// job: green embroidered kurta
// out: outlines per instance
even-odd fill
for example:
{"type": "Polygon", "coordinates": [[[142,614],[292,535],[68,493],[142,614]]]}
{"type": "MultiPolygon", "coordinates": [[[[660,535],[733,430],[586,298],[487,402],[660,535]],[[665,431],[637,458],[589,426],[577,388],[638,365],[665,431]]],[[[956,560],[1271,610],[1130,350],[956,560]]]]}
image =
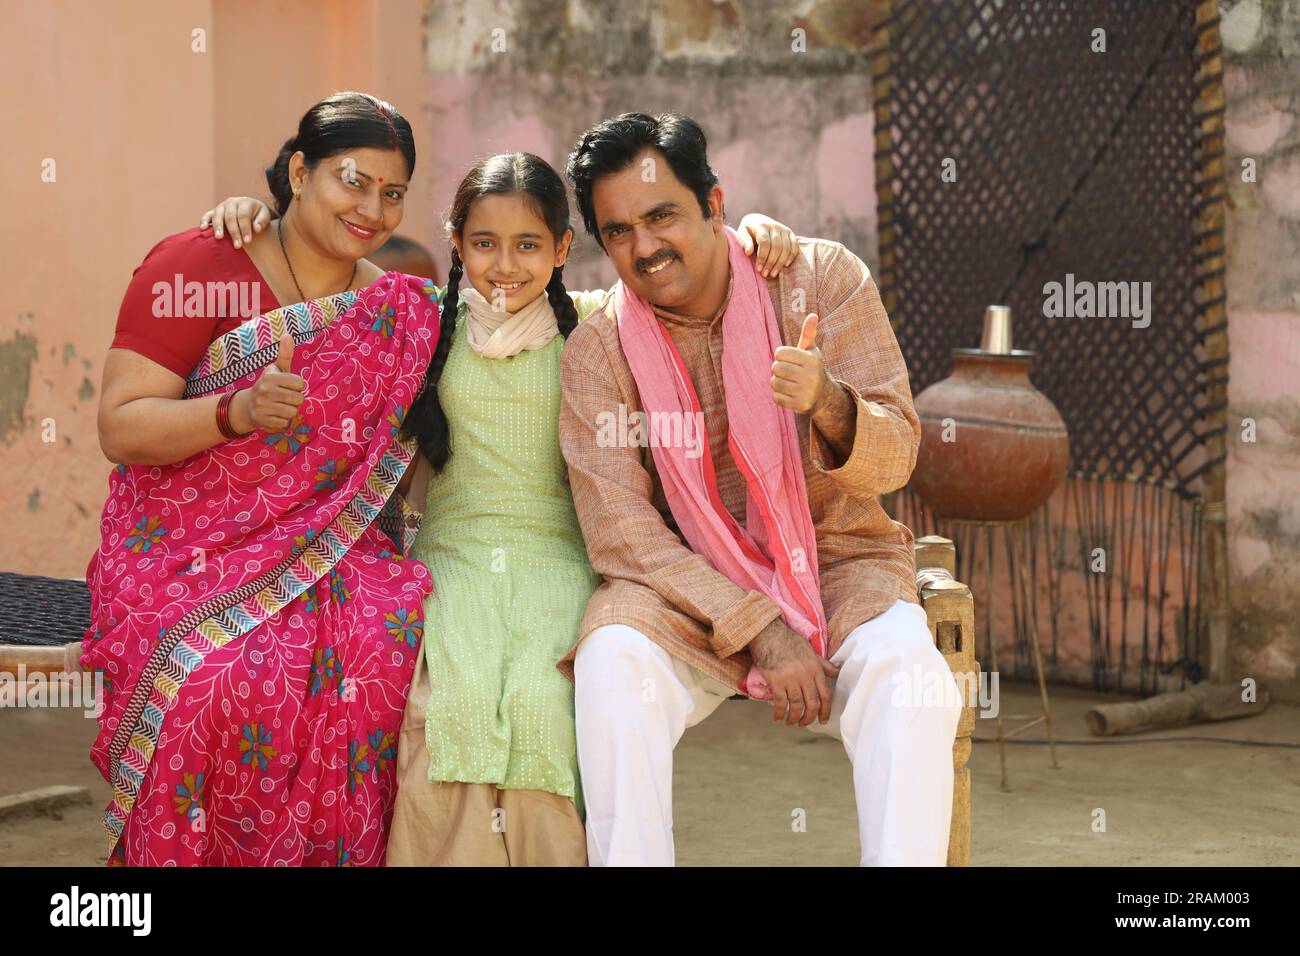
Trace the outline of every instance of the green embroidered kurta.
{"type": "MultiPolygon", "coordinates": [[[[590,566],[565,474],[558,438],[562,337],[557,336],[544,347],[505,359],[482,358],[468,343],[465,306],[460,307],[456,333],[439,385],[439,398],[450,422],[452,454],[444,471],[430,477],[424,520],[412,553],[429,566],[435,589],[426,601],[424,646],[431,688],[426,727],[430,780],[495,784],[504,789],[542,790],[571,798],[582,812],[574,723],[573,686],[555,666],[576,639],[587,602],[600,580],[590,566]]],[[[603,292],[574,295],[581,317],[599,305],[603,292]]]]}

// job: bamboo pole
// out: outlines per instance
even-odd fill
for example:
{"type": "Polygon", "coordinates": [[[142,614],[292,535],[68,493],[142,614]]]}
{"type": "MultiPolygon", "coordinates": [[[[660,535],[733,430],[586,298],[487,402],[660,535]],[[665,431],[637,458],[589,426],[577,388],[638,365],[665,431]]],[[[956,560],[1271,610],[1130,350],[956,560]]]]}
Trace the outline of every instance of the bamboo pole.
{"type": "MultiPolygon", "coordinates": [[[[75,658],[70,661],[68,646],[53,646],[9,645],[0,644],[0,674],[7,674],[14,678],[20,674],[20,666],[28,677],[39,674],[50,676],[66,672],[70,673],[80,668],[75,666],[75,658]],[[70,662],[74,662],[72,669],[67,666],[70,662]]],[[[80,651],[80,642],[76,642],[75,647],[80,651]]]]}
{"type": "Polygon", "coordinates": [[[1207,330],[1204,346],[1210,370],[1203,394],[1207,407],[1205,452],[1208,461],[1218,461],[1205,475],[1205,539],[1201,554],[1203,594],[1198,596],[1207,609],[1209,650],[1208,674],[1211,680],[1228,681],[1230,612],[1226,533],[1227,364],[1229,353],[1224,274],[1224,104],[1217,0],[1202,0],[1196,6],[1197,56],[1202,58],[1195,77],[1200,93],[1195,107],[1201,166],[1197,192],[1199,210],[1195,250],[1198,261],[1200,301],[1210,303],[1202,318],[1207,330]]]}

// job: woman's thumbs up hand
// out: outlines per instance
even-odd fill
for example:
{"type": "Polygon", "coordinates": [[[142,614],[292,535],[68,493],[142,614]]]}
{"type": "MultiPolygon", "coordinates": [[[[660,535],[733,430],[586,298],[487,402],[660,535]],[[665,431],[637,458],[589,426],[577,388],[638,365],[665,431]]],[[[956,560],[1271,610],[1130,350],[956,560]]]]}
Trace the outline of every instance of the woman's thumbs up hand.
{"type": "Polygon", "coordinates": [[[287,429],[305,398],[305,380],[291,371],[294,347],[292,337],[287,334],[280,339],[278,353],[274,363],[266,368],[255,385],[240,392],[232,402],[230,410],[232,426],[243,434],[258,429],[273,433],[287,429]]]}
{"type": "Polygon", "coordinates": [[[291,373],[292,360],[294,347],[293,338],[286,333],[280,340],[278,344],[278,352],[275,364],[280,372],[291,373]]]}

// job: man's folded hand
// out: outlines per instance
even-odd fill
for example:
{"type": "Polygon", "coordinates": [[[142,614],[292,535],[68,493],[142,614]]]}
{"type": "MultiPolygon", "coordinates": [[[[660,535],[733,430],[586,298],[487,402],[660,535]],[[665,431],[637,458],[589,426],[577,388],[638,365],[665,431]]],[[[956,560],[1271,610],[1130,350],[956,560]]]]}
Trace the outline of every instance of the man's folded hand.
{"type": "Polygon", "coordinates": [[[775,721],[785,720],[788,725],[809,726],[815,719],[824,724],[829,721],[832,699],[829,681],[838,675],[838,668],[817,654],[808,641],[789,628],[781,618],[777,618],[755,636],[748,646],[755,664],[772,689],[775,721]]]}

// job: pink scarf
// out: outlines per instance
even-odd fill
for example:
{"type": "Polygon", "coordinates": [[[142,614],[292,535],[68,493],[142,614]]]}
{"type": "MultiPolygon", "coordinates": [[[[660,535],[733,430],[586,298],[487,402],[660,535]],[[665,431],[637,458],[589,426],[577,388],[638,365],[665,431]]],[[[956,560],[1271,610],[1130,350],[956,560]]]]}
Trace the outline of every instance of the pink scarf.
{"type": "MultiPolygon", "coordinates": [[[[688,373],[666,327],[655,316],[648,302],[618,283],[613,291],[621,345],[652,424],[652,454],[674,519],[691,548],[742,589],[761,591],[780,607],[785,623],[824,657],[828,646],[828,630],[820,595],[815,532],[809,509],[799,439],[793,412],[774,403],[769,383],[774,351],[783,344],[771,298],[752,260],[745,256],[734,231],[726,229],[733,282],[731,297],[723,319],[722,378],[729,424],[728,443],[734,462],[747,483],[746,526],[742,529],[721,503],[707,433],[697,436],[704,453],[692,459],[682,442],[660,441],[658,424],[676,419],[703,422],[702,409],[688,373]]],[[[770,688],[754,666],[739,689],[754,699],[771,699],[770,688]]]]}

